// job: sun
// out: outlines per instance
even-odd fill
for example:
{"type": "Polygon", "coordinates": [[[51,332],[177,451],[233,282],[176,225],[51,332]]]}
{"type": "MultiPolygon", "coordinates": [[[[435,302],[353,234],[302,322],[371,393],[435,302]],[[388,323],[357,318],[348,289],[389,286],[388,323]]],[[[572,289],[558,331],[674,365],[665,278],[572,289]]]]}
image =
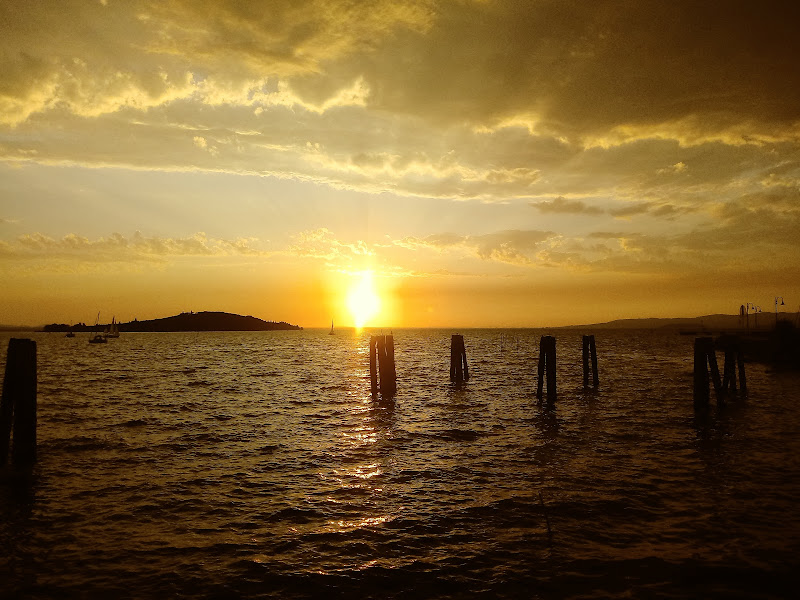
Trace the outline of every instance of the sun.
{"type": "Polygon", "coordinates": [[[375,314],[377,314],[380,308],[380,300],[375,290],[372,271],[364,271],[360,274],[360,278],[354,282],[347,296],[347,306],[354,320],[355,327],[359,329],[364,327],[375,314]]]}

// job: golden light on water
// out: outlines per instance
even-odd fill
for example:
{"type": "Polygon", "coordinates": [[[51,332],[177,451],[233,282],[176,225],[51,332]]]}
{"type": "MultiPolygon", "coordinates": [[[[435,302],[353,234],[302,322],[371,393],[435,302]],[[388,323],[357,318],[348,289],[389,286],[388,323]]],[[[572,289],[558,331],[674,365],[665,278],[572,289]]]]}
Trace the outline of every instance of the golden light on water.
{"type": "Polygon", "coordinates": [[[359,329],[369,324],[371,318],[375,316],[380,310],[380,299],[375,289],[372,271],[363,271],[358,279],[354,282],[349,291],[347,297],[347,306],[352,316],[355,327],[359,329]]]}

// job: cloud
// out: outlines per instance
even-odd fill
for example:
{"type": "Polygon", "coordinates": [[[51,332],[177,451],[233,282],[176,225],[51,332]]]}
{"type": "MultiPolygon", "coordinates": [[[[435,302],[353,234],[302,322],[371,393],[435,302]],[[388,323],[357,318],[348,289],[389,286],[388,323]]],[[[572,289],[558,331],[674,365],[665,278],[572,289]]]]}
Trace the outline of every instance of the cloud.
{"type": "Polygon", "coordinates": [[[306,230],[293,235],[291,242],[288,247],[288,253],[303,257],[319,259],[324,259],[330,265],[342,266],[344,264],[352,264],[353,260],[369,257],[374,254],[374,250],[361,240],[350,243],[341,242],[335,237],[334,233],[326,228],[320,228],[315,230],[306,230]]]}
{"type": "Polygon", "coordinates": [[[590,206],[579,200],[569,200],[561,196],[549,201],[532,202],[531,206],[543,213],[568,214],[576,214],[597,215],[606,212],[602,209],[595,206],[590,206]]]}
{"type": "Polygon", "coordinates": [[[515,265],[530,265],[536,261],[537,254],[546,244],[551,243],[558,237],[554,232],[534,230],[507,230],[479,235],[460,235],[452,233],[445,233],[430,235],[423,238],[405,238],[394,243],[398,246],[409,249],[426,248],[441,252],[454,250],[468,253],[484,260],[493,261],[515,265]]]}
{"type": "Polygon", "coordinates": [[[660,175],[672,174],[676,174],[684,172],[687,168],[687,165],[681,161],[668,167],[658,169],[656,172],[660,175]]]}
{"type": "Polygon", "coordinates": [[[26,234],[9,241],[0,241],[0,265],[12,266],[20,261],[59,262],[79,262],[89,264],[155,262],[182,257],[267,256],[267,252],[257,248],[258,240],[251,238],[228,240],[207,237],[205,233],[200,232],[190,237],[177,238],[146,236],[137,231],[128,237],[115,232],[109,236],[92,239],[72,233],[57,239],[38,233],[26,234]]]}
{"type": "Polygon", "coordinates": [[[763,185],[793,185],[797,173],[781,169],[787,161],[796,163],[800,124],[800,73],[794,64],[800,43],[791,25],[800,9],[789,3],[732,2],[724,10],[683,0],[672,2],[473,1],[387,0],[365,3],[314,0],[241,3],[234,0],[185,0],[50,4],[9,0],[2,7],[0,51],[0,159],[54,164],[115,165],[144,169],[229,172],[311,181],[341,189],[422,197],[501,202],[532,202],[543,218],[561,215],[680,218],[753,193],[763,185]]]}

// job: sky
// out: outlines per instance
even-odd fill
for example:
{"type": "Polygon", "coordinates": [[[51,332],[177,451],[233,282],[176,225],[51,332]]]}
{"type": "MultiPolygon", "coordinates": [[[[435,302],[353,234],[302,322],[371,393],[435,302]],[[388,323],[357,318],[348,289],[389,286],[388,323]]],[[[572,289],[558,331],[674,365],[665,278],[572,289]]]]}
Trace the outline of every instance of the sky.
{"type": "Polygon", "coordinates": [[[776,297],[787,311],[800,310],[800,40],[800,4],[794,2],[467,0],[327,1],[157,0],[0,0],[0,323],[25,325],[120,320],[157,318],[185,311],[219,310],[312,327],[355,324],[394,327],[535,327],[600,322],[624,318],[735,314],[746,302],[772,313],[776,297]],[[378,311],[360,318],[369,302],[352,299],[371,285],[378,311]]]}

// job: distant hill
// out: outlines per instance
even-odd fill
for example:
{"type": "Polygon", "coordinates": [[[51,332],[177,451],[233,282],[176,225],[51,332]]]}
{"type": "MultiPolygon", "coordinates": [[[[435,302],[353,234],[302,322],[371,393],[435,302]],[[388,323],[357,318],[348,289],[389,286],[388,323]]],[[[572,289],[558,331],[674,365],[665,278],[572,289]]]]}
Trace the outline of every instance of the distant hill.
{"type": "MultiPolygon", "coordinates": [[[[670,329],[701,333],[706,332],[717,332],[741,330],[748,327],[748,321],[738,315],[715,314],[697,317],[677,318],[658,318],[622,319],[601,323],[563,327],[563,329],[670,329]]],[[[753,313],[749,317],[749,330],[765,330],[774,328],[776,321],[775,313],[761,313],[756,317],[753,313]]],[[[778,313],[778,320],[794,322],[797,318],[797,313],[778,313]]]]}
{"type": "MultiPolygon", "coordinates": [[[[175,332],[198,331],[261,331],[284,330],[301,330],[302,327],[284,322],[265,321],[251,316],[244,316],[222,312],[191,312],[158,319],[140,321],[136,320],[125,323],[118,323],[120,332],[175,332]]],[[[52,332],[104,330],[108,324],[98,326],[88,326],[82,323],[77,325],[59,324],[48,324],[42,330],[52,332]]]]}

